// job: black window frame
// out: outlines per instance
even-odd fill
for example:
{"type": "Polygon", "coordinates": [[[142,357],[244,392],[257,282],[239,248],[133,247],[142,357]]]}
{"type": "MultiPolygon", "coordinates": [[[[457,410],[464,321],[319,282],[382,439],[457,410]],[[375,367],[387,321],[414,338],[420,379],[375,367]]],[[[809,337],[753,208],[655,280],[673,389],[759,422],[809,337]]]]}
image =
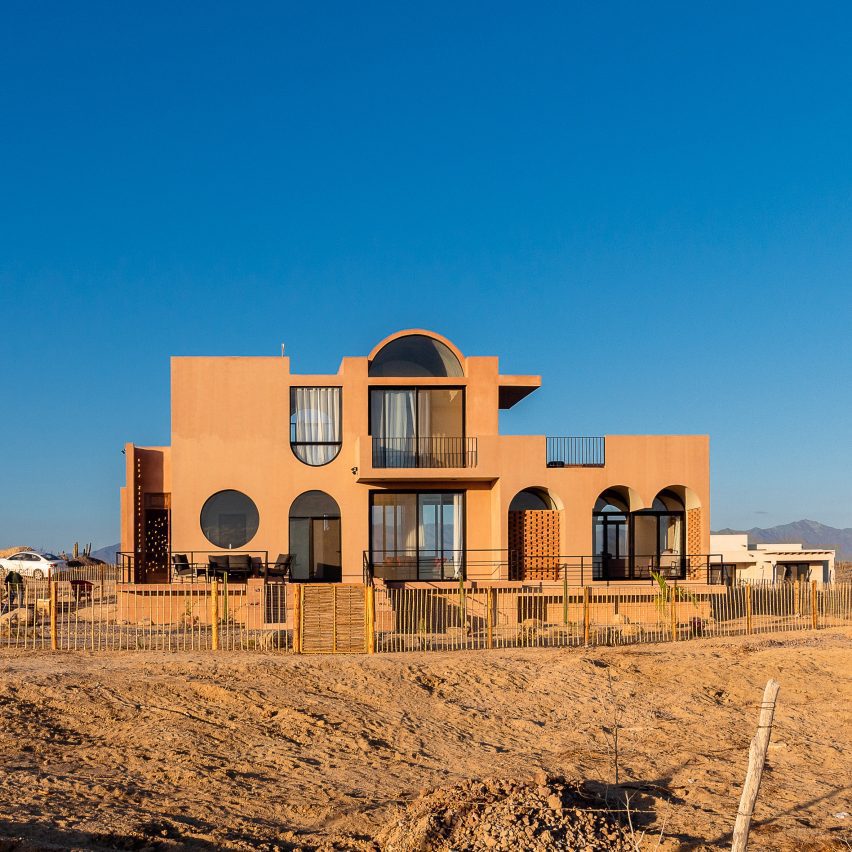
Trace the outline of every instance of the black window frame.
{"type": "MultiPolygon", "coordinates": [[[[257,534],[260,527],[260,521],[261,521],[259,508],[254,500],[248,494],[235,488],[222,488],[210,494],[204,501],[199,511],[199,526],[203,536],[207,541],[215,547],[224,550],[238,550],[243,548],[252,541],[257,534]],[[225,545],[215,542],[207,534],[203,520],[205,509],[213,498],[228,492],[232,492],[246,498],[254,508],[257,516],[257,524],[253,530],[243,542],[239,544],[225,545]]],[[[247,532],[251,528],[247,525],[247,532]]]]}
{"type": "MultiPolygon", "coordinates": [[[[369,493],[368,506],[369,542],[369,561],[372,569],[375,570],[373,559],[374,550],[373,513],[376,495],[404,495],[413,494],[417,498],[424,494],[442,494],[461,495],[461,517],[462,527],[460,560],[461,566],[460,574],[462,580],[467,580],[467,491],[463,489],[371,489],[369,493]]],[[[434,580],[434,578],[420,578],[421,566],[420,513],[420,501],[416,499],[416,514],[417,522],[415,526],[417,540],[415,549],[417,582],[434,580]]],[[[441,549],[442,559],[445,551],[442,544],[441,549]]]]}
{"type": "Polygon", "coordinates": [[[310,467],[323,467],[335,461],[340,455],[343,444],[344,406],[342,385],[300,385],[290,385],[289,429],[290,447],[295,458],[301,463],[310,467]],[[338,441],[295,441],[295,435],[296,424],[292,421],[295,414],[295,391],[300,390],[313,389],[322,388],[336,389],[339,394],[340,418],[340,437],[338,441]],[[337,447],[337,452],[327,461],[316,464],[301,459],[296,451],[296,447],[314,447],[316,446],[332,446],[337,447]]]}

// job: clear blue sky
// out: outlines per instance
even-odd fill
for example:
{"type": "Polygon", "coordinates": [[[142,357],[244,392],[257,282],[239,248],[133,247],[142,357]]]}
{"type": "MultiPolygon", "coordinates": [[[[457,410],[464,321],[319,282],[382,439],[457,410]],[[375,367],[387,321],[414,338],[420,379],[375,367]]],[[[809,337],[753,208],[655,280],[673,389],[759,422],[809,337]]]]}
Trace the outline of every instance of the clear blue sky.
{"type": "Polygon", "coordinates": [[[4,1],[0,19],[0,546],[23,542],[55,548],[90,540],[98,547],[117,541],[123,442],[169,443],[169,355],[276,355],[285,341],[296,372],[335,371],[341,355],[362,355],[390,331],[414,325],[442,331],[469,354],[500,354],[504,371],[543,374],[543,388],[503,418],[503,431],[543,434],[710,433],[713,526],[767,526],[806,517],[852,527],[852,403],[850,399],[852,295],[852,6],[846,3],[517,3],[513,4],[53,3],[4,1]]]}

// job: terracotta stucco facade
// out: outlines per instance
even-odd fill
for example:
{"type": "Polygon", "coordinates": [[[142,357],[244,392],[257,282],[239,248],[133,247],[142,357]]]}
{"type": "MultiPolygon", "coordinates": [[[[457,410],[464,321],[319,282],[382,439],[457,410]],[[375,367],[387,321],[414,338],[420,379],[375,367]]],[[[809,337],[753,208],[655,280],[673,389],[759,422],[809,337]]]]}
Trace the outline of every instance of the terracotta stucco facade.
{"type": "MultiPolygon", "coordinates": [[[[292,503],[304,492],[318,490],[329,494],[340,508],[340,553],[343,581],[362,581],[364,554],[370,549],[370,493],[380,491],[463,491],[465,503],[464,548],[492,554],[509,550],[509,506],[518,491],[534,488],[548,494],[558,515],[559,554],[579,557],[593,554],[592,510],[601,493],[616,487],[629,496],[630,510],[650,509],[657,494],[672,487],[682,496],[685,510],[687,553],[709,554],[709,438],[705,435],[605,435],[605,463],[601,466],[547,466],[546,437],[499,435],[499,410],[518,403],[541,384],[539,376],[501,376],[497,357],[464,356],[451,342],[431,332],[410,329],[385,339],[366,357],[345,357],[334,375],[298,375],[291,373],[289,357],[174,357],[171,362],[171,445],[163,448],[126,444],[127,482],[121,494],[122,551],[138,554],[144,545],[142,525],[145,506],[157,506],[169,513],[169,548],[172,553],[216,551],[202,531],[199,512],[211,495],[230,488],[248,495],[258,508],[258,530],[242,549],[275,557],[290,550],[288,525],[292,503]],[[374,466],[370,421],[370,388],[464,388],[464,435],[475,440],[475,462],[466,467],[400,468],[374,466]],[[311,467],[298,459],[290,445],[292,387],[337,387],[342,393],[342,446],[329,464],[311,467]],[[459,360],[463,376],[370,377],[370,363],[388,343],[417,333],[442,342],[459,360]]],[[[468,579],[508,579],[509,567],[496,557],[467,567],[468,579]]]]}

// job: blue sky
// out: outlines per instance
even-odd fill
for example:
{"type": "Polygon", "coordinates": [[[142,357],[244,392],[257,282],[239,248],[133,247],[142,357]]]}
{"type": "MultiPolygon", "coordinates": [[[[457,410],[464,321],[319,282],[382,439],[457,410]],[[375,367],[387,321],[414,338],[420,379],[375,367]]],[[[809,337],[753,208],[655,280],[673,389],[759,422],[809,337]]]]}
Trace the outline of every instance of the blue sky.
{"type": "Polygon", "coordinates": [[[0,546],[24,542],[58,549],[75,541],[117,542],[123,442],[169,443],[169,355],[276,355],[285,341],[296,372],[333,372],[342,355],[361,355],[392,330],[417,325],[443,332],[469,354],[500,354],[504,372],[542,373],[543,388],[502,418],[503,431],[543,434],[710,433],[713,526],[767,526],[806,517],[852,527],[851,278],[852,274],[852,7],[843,3],[519,3],[511,4],[53,3],[5,1],[0,10],[0,388],[0,546]]]}

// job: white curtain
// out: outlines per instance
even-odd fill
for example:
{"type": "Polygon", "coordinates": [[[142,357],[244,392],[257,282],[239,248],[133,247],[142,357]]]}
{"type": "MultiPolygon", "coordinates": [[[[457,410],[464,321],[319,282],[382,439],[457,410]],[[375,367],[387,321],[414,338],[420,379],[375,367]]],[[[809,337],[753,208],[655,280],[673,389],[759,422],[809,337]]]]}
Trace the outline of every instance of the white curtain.
{"type": "Polygon", "coordinates": [[[396,467],[409,467],[414,465],[412,461],[415,451],[415,413],[416,409],[415,390],[388,390],[377,394],[380,401],[380,415],[378,421],[378,431],[379,445],[384,456],[384,465],[396,467]]]}
{"type": "Polygon", "coordinates": [[[307,387],[294,389],[295,394],[294,415],[295,421],[294,452],[301,461],[314,466],[327,464],[337,456],[342,438],[341,419],[340,388],[332,387],[307,387]]]}
{"type": "Polygon", "coordinates": [[[463,525],[464,521],[463,514],[463,494],[452,494],[453,508],[453,539],[454,579],[461,576],[463,552],[463,525]]]}

